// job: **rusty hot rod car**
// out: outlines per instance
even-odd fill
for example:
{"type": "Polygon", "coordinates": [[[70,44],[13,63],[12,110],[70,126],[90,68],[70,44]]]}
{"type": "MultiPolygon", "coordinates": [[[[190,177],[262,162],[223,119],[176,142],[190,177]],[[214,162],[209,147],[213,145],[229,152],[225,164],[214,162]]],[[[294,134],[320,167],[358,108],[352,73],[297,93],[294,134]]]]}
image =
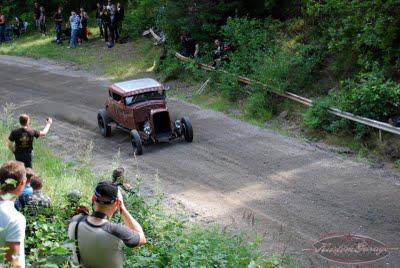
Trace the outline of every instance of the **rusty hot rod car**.
{"type": "Polygon", "coordinates": [[[130,133],[132,146],[135,154],[140,155],[143,153],[143,145],[152,143],[165,142],[180,138],[184,139],[188,142],[192,142],[193,138],[193,129],[190,119],[186,116],[171,122],[171,120],[166,101],[166,90],[163,85],[153,79],[147,78],[142,79],[132,80],[114,84],[109,87],[107,100],[104,109],[99,110],[97,117],[98,124],[101,134],[105,137],[111,136],[111,127],[115,127],[124,131],[130,133]]]}

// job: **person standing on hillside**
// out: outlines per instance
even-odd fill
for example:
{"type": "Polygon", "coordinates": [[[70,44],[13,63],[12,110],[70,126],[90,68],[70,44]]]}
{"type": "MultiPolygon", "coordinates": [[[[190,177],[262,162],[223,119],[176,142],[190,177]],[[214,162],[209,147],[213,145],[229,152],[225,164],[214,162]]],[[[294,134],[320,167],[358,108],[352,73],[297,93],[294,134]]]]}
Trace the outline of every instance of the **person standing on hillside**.
{"type": "Polygon", "coordinates": [[[35,26],[37,31],[40,31],[40,22],[39,24],[40,14],[41,13],[40,10],[39,3],[37,2],[35,2],[34,7],[34,14],[35,26]]]}
{"type": "Polygon", "coordinates": [[[74,255],[75,262],[81,267],[86,267],[107,268],[111,267],[116,268],[122,268],[124,259],[122,245],[132,248],[145,244],[146,240],[142,227],[132,216],[126,208],[124,204],[122,195],[118,187],[110,182],[100,182],[96,187],[92,200],[94,211],[90,216],[78,215],[73,217],[68,229],[68,235],[71,240],[75,240],[74,255]],[[112,216],[119,210],[124,224],[119,224],[111,222],[112,216]]]}
{"type": "Polygon", "coordinates": [[[1,13],[1,10],[0,12],[0,44],[6,41],[5,38],[6,19],[5,15],[1,13]]]}
{"type": "Polygon", "coordinates": [[[54,14],[53,18],[55,25],[56,36],[56,40],[57,44],[61,44],[62,42],[62,26],[63,22],[62,7],[59,7],[56,13],[54,14]]]}
{"type": "Polygon", "coordinates": [[[46,19],[45,10],[43,6],[40,7],[40,13],[39,22],[40,32],[43,34],[41,35],[46,35],[46,19]]]}
{"type": "Polygon", "coordinates": [[[121,3],[117,3],[117,22],[117,27],[116,31],[119,37],[121,37],[122,31],[123,22],[125,17],[125,10],[121,3]]]}
{"type": "Polygon", "coordinates": [[[103,28],[104,28],[102,20],[101,15],[103,11],[103,7],[99,2],[95,5],[97,5],[96,14],[96,21],[100,31],[100,38],[103,38],[104,36],[103,28]]]}
{"type": "Polygon", "coordinates": [[[109,37],[110,31],[111,20],[109,12],[107,8],[107,6],[103,6],[103,9],[101,13],[101,18],[103,23],[104,31],[104,38],[105,42],[107,42],[109,41],[109,37]]]}
{"type": "MultiPolygon", "coordinates": [[[[25,257],[24,246],[26,223],[25,217],[15,209],[14,204],[15,200],[22,192],[25,186],[26,180],[26,172],[23,163],[15,161],[10,161],[3,164],[0,169],[0,248],[5,249],[1,251],[2,256],[5,252],[4,257],[5,267],[25,267],[25,257]]],[[[1,263],[0,267],[4,267],[1,263]]]]}
{"type": "Polygon", "coordinates": [[[68,48],[76,48],[77,45],[80,22],[80,16],[75,13],[77,12],[72,11],[69,20],[69,24],[71,29],[70,46],[69,44],[68,48]]]}
{"type": "Polygon", "coordinates": [[[52,124],[52,119],[47,117],[46,121],[46,125],[42,131],[38,131],[30,127],[29,128],[30,118],[27,114],[22,114],[19,118],[19,120],[21,127],[17,129],[12,131],[9,137],[9,148],[14,154],[16,160],[24,163],[26,168],[32,168],[32,158],[33,142],[34,138],[45,137],[48,133],[52,124]]]}

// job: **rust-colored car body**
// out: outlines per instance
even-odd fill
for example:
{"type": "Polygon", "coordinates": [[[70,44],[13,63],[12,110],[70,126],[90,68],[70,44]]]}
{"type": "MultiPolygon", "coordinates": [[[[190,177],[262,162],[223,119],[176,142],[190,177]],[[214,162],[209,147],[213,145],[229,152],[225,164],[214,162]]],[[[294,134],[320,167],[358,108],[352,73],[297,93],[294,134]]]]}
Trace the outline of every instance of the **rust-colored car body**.
{"type": "Polygon", "coordinates": [[[108,96],[104,109],[99,110],[98,117],[98,122],[101,134],[105,137],[110,136],[111,130],[111,125],[130,133],[134,150],[140,154],[142,150],[142,143],[153,143],[169,141],[176,138],[184,137],[187,142],[191,142],[193,138],[193,131],[189,117],[184,117],[179,120],[171,121],[166,102],[166,90],[162,84],[151,78],[144,78],[117,83],[110,86],[108,92],[108,96]]]}

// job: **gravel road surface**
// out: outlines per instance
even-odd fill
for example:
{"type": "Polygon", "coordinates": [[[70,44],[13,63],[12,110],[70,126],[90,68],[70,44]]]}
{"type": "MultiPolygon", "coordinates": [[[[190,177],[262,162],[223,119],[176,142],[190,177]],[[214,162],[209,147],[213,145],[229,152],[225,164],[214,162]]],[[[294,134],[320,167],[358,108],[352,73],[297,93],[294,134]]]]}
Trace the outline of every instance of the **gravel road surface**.
{"type": "MultiPolygon", "coordinates": [[[[133,170],[138,166],[148,188],[156,184],[155,174],[159,174],[163,190],[168,198],[179,204],[191,213],[193,220],[221,223],[233,230],[240,230],[250,234],[258,233],[265,238],[262,246],[267,252],[288,253],[299,258],[306,267],[335,267],[339,266],[312,254],[303,252],[322,236],[328,233],[352,233],[370,236],[392,247],[400,247],[400,177],[398,173],[381,168],[375,168],[350,158],[322,150],[307,142],[286,137],[268,129],[263,129],[228,117],[223,114],[175,100],[168,100],[171,114],[180,116],[187,115],[192,119],[195,137],[193,143],[178,142],[146,147],[144,154],[135,161],[127,134],[114,130],[111,138],[105,139],[98,132],[96,126],[96,115],[99,108],[103,107],[109,82],[86,73],[69,69],[50,61],[39,61],[14,57],[0,56],[0,100],[2,104],[15,103],[19,111],[27,112],[42,118],[48,115],[56,118],[50,139],[58,148],[67,152],[76,144],[85,141],[93,141],[93,164],[95,169],[102,170],[111,168],[112,159],[118,156],[122,164],[133,170]]],[[[400,252],[393,252],[390,257],[365,267],[400,267],[400,252]]]]}

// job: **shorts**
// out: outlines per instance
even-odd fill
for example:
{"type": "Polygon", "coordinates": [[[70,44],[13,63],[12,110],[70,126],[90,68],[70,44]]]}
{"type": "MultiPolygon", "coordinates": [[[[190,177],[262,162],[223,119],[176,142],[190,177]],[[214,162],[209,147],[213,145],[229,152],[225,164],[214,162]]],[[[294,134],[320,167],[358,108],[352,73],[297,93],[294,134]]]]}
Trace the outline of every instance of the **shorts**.
{"type": "Polygon", "coordinates": [[[20,153],[15,153],[15,157],[16,161],[18,161],[23,162],[26,168],[32,168],[32,152],[22,152],[20,153]]]}

